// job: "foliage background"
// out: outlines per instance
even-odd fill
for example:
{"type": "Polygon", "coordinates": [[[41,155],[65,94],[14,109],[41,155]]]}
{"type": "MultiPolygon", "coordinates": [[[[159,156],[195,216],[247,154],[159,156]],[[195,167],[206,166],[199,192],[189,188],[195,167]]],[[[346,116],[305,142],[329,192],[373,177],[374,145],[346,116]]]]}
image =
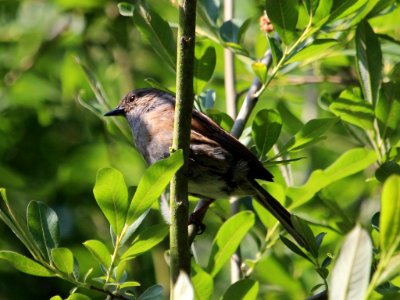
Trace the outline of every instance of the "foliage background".
{"type": "MultiPolygon", "coordinates": [[[[118,131],[79,104],[78,95],[87,102],[95,99],[82,70],[76,61],[77,57],[89,67],[101,83],[113,106],[127,90],[148,85],[144,79],[152,78],[173,90],[175,83],[174,75],[139,34],[131,20],[118,14],[117,1],[96,0],[12,1],[2,0],[0,4],[0,178],[0,185],[5,187],[16,206],[25,207],[29,200],[42,200],[55,209],[60,217],[63,245],[73,249],[83,269],[95,263],[81,243],[91,238],[108,236],[108,225],[95,203],[92,191],[97,169],[110,165],[122,171],[129,185],[136,185],[145,167],[143,160],[128,142],[118,137],[118,131]]],[[[340,46],[330,50],[320,59],[277,78],[262,96],[252,117],[262,108],[277,108],[280,112],[290,110],[302,123],[316,117],[332,116],[324,110],[323,93],[336,94],[346,87],[359,86],[355,73],[353,31],[340,36],[340,46]],[[314,84],[303,84],[310,80],[314,84]]],[[[319,278],[307,262],[299,260],[295,266],[290,251],[280,244],[260,261],[254,276],[266,285],[275,287],[267,299],[291,299],[305,296],[319,278]]],[[[333,196],[352,224],[357,219],[366,225],[379,208],[380,184],[375,180],[365,181],[375,174],[372,168],[329,185],[325,192],[333,196]]],[[[306,159],[293,163],[294,185],[301,185],[313,170],[326,168],[342,153],[357,145],[339,122],[328,133],[326,139],[301,153],[306,159]]],[[[45,299],[57,294],[67,294],[70,286],[60,280],[33,277],[19,273],[6,264],[0,263],[0,299],[45,299]]],[[[157,281],[168,288],[168,271],[163,257],[167,242],[153,251],[139,258],[130,267],[130,276],[140,279],[144,289],[157,281]]],[[[264,35],[259,29],[258,21],[265,7],[264,1],[236,1],[236,17],[242,19],[253,18],[245,36],[244,45],[254,57],[262,57],[267,45],[264,35]]],[[[200,262],[207,264],[206,253],[219,226],[229,215],[228,202],[221,201],[206,216],[207,231],[196,244],[200,262]]],[[[309,220],[328,220],[326,224],[330,226],[340,219],[320,198],[316,197],[295,212],[309,220]]],[[[387,34],[400,41],[399,19],[400,11],[398,7],[390,14],[372,19],[371,24],[377,33],[387,34]]],[[[222,47],[215,43],[217,54],[217,66],[209,86],[216,91],[216,108],[223,111],[225,106],[224,100],[222,47]]],[[[384,57],[384,78],[388,76],[400,56],[399,43],[382,42],[384,57]]],[[[236,60],[238,90],[246,90],[254,76],[247,60],[236,60]]],[[[156,11],[172,24],[177,20],[176,8],[167,0],[154,0],[149,2],[156,11]]],[[[0,249],[24,250],[4,224],[0,223],[0,249]]],[[[244,240],[243,256],[251,258],[257,248],[258,225],[244,240]]],[[[328,253],[337,253],[339,236],[325,227],[328,232],[323,250],[328,253]]],[[[215,295],[221,295],[229,284],[228,267],[218,277],[215,295]]],[[[160,213],[155,209],[142,227],[160,220],[160,213]]],[[[283,139],[294,133],[293,128],[284,123],[283,139]]],[[[92,299],[102,299],[96,293],[92,299]]],[[[272,167],[272,172],[278,174],[276,168],[272,167]]]]}

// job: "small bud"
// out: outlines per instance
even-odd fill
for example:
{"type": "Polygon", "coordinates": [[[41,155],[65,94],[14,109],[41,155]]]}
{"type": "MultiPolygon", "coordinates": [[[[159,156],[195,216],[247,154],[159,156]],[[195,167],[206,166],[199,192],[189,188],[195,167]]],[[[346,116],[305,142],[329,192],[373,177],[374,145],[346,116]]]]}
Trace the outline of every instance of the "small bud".
{"type": "Polygon", "coordinates": [[[268,33],[273,32],[274,30],[274,28],[270,20],[267,15],[262,15],[260,19],[260,30],[265,32],[268,33]]]}

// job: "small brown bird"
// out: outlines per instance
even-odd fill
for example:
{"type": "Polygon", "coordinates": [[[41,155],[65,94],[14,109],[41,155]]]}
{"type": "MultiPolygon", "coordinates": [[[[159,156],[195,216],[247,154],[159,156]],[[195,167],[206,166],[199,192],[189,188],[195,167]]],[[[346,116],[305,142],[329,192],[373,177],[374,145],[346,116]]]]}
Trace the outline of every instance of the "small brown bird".
{"type": "MultiPolygon", "coordinates": [[[[295,230],[291,221],[291,214],[275,199],[257,183],[256,179],[272,181],[273,176],[262,164],[255,155],[234,137],[224,130],[207,116],[197,110],[193,110],[192,115],[189,157],[189,180],[188,187],[190,195],[214,199],[248,195],[253,197],[276,217],[287,231],[292,235],[301,246],[307,247],[307,244],[302,236],[295,230]]],[[[169,151],[172,144],[175,108],[175,98],[172,94],[152,88],[145,88],[132,91],[126,94],[115,109],[105,114],[105,116],[125,116],[130,126],[136,147],[144,157],[147,163],[151,164],[161,159],[169,156],[169,151]]]]}

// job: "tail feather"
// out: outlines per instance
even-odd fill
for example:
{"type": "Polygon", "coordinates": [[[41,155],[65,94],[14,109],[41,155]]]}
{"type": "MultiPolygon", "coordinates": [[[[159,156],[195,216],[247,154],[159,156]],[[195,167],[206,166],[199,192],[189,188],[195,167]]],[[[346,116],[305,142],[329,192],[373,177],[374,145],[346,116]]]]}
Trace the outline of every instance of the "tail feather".
{"type": "Polygon", "coordinates": [[[297,232],[292,223],[291,218],[292,214],[288,211],[271,195],[254,180],[251,180],[251,183],[256,192],[255,197],[259,203],[269,211],[281,224],[292,237],[296,240],[298,244],[307,249],[309,248],[307,243],[301,234],[297,232]]]}

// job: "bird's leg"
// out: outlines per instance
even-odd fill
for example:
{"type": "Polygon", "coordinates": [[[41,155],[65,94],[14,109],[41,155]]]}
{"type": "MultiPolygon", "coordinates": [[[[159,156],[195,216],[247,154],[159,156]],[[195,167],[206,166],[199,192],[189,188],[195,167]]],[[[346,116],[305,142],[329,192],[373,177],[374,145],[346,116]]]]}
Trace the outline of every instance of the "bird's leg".
{"type": "Polygon", "coordinates": [[[197,205],[192,214],[190,215],[189,220],[189,224],[192,224],[196,226],[198,235],[202,234],[205,230],[206,226],[202,223],[202,221],[208,208],[215,200],[216,199],[207,198],[203,198],[205,199],[200,199],[200,200],[197,205]]]}

